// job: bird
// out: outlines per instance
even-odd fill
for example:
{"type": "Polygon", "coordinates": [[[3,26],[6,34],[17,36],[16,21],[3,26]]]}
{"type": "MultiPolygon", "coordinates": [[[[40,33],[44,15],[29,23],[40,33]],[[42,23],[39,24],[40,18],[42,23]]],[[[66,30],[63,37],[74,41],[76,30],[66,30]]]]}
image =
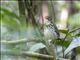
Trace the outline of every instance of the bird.
{"type": "Polygon", "coordinates": [[[53,56],[54,58],[54,60],[56,60],[56,52],[55,48],[56,50],[55,45],[53,45],[52,41],[54,41],[58,38],[59,38],[60,35],[59,34],[58,29],[54,23],[53,22],[51,18],[52,17],[46,16],[44,22],[44,32],[45,42],[46,48],[49,54],[53,56]]]}
{"type": "Polygon", "coordinates": [[[47,20],[44,20],[44,36],[47,35],[47,37],[53,39],[53,40],[59,38],[60,34],[59,35],[59,31],[55,23],[54,24],[51,18],[51,17],[48,16],[44,18],[47,20]]]}

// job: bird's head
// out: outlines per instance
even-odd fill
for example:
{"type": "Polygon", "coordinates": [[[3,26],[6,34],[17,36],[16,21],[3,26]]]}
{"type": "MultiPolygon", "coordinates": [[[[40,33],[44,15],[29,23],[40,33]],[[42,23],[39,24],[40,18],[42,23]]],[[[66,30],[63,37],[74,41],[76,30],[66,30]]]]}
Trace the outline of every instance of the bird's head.
{"type": "Polygon", "coordinates": [[[52,19],[48,16],[46,18],[45,16],[44,25],[50,25],[52,23],[52,19]]]}

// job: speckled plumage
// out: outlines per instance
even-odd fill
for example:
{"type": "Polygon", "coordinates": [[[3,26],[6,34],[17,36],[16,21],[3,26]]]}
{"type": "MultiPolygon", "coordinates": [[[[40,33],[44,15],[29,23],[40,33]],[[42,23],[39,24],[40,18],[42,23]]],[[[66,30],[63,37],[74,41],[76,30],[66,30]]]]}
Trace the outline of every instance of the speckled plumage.
{"type": "Polygon", "coordinates": [[[55,24],[52,23],[52,20],[45,19],[47,20],[44,22],[44,36],[49,39],[55,39],[59,38],[59,33],[57,27],[56,28],[55,24]]]}

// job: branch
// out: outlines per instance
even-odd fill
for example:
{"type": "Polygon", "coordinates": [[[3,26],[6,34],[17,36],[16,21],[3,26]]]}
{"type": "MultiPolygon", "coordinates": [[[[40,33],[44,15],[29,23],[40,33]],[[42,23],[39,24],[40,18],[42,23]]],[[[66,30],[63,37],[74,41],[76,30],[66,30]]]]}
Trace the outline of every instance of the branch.
{"type": "Polygon", "coordinates": [[[20,43],[33,42],[39,42],[44,38],[29,38],[31,39],[26,39],[14,40],[9,41],[5,40],[1,40],[0,42],[3,44],[15,44],[20,43]]]}
{"type": "MultiPolygon", "coordinates": [[[[54,57],[53,56],[41,54],[32,52],[28,52],[24,51],[20,52],[18,50],[17,54],[14,50],[14,54],[13,52],[6,51],[2,51],[1,54],[6,54],[4,53],[14,55],[19,55],[23,56],[24,54],[24,56],[33,57],[39,58],[43,59],[41,58],[45,59],[54,60],[54,57]]],[[[70,60],[68,59],[58,58],[56,59],[65,60],[70,60]]]]}
{"type": "Polygon", "coordinates": [[[32,52],[22,52],[22,54],[32,57],[42,58],[49,59],[54,59],[54,57],[53,56],[41,54],[32,52]]]}

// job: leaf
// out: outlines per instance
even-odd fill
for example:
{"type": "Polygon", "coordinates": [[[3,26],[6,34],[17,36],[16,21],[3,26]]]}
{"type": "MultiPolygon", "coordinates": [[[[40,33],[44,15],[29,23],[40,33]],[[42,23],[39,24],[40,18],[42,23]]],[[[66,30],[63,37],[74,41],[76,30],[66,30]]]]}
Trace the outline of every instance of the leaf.
{"type": "Polygon", "coordinates": [[[8,29],[16,30],[18,30],[20,26],[20,19],[19,21],[20,17],[13,12],[10,11],[10,10],[0,7],[1,13],[0,11],[1,15],[0,17],[1,19],[1,23],[5,25],[8,29]],[[17,29],[15,29],[15,28],[16,28],[17,29]]]}
{"type": "Polygon", "coordinates": [[[80,27],[80,12],[78,13],[77,13],[71,16],[68,21],[69,25],[70,30],[71,29],[74,28],[72,29],[79,27],[80,27]]]}
{"type": "Polygon", "coordinates": [[[10,11],[10,10],[0,7],[1,13],[1,14],[5,14],[8,15],[13,18],[14,17],[18,19],[20,19],[20,17],[13,12],[10,11]]]}
{"type": "Polygon", "coordinates": [[[58,30],[63,33],[68,33],[68,30],[66,29],[61,30],[63,29],[58,30]]]}
{"type": "Polygon", "coordinates": [[[41,43],[36,43],[38,44],[33,45],[30,49],[29,51],[34,51],[32,52],[37,51],[40,49],[41,49],[45,47],[45,45],[41,43]]]}
{"type": "Polygon", "coordinates": [[[76,37],[78,38],[74,38],[67,49],[66,49],[64,53],[65,53],[65,55],[71,51],[71,50],[80,46],[80,37],[76,37]]]}
{"type": "Polygon", "coordinates": [[[80,9],[80,1],[75,1],[74,4],[74,6],[78,9],[80,9]]]}
{"type": "Polygon", "coordinates": [[[80,47],[77,47],[76,50],[77,53],[80,53],[80,47]]]}

